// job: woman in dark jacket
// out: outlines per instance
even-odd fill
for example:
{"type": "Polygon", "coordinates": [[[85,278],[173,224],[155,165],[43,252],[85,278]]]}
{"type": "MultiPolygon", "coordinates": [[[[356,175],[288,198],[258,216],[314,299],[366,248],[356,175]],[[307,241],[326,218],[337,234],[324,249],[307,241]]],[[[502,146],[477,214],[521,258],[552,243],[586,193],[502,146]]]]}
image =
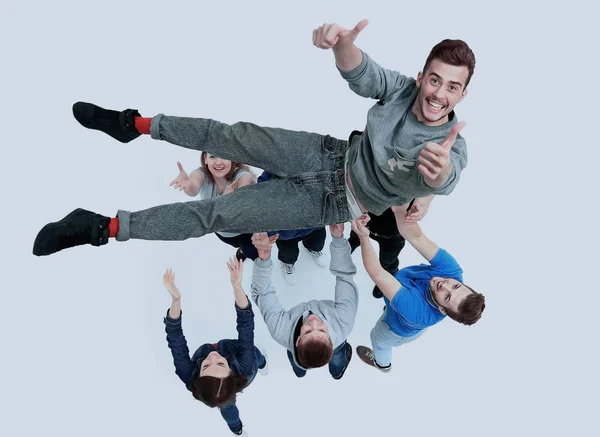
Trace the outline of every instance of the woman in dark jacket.
{"type": "Polygon", "coordinates": [[[216,343],[207,343],[199,347],[190,359],[189,349],[182,330],[181,317],[180,293],[175,284],[172,270],[168,269],[163,278],[166,287],[172,297],[172,304],[164,320],[167,336],[168,345],[172,353],[176,373],[196,399],[213,408],[217,406],[230,429],[236,435],[246,435],[235,403],[236,395],[252,382],[257,372],[266,375],[267,369],[266,357],[254,344],[254,314],[250,303],[241,285],[244,263],[232,258],[227,263],[230,273],[232,285],[234,289],[238,339],[224,339],[216,343]]]}

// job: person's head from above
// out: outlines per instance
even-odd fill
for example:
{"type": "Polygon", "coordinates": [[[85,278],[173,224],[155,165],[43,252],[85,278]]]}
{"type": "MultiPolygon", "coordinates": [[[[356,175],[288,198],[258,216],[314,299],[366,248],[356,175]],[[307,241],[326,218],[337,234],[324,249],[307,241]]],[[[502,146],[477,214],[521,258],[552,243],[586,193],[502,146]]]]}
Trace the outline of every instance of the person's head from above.
{"type": "Polygon", "coordinates": [[[328,328],[324,322],[318,316],[311,314],[306,319],[301,327],[299,335],[296,342],[297,358],[300,364],[306,368],[316,368],[321,367],[329,363],[333,354],[333,345],[328,328]]]}
{"type": "Polygon", "coordinates": [[[413,112],[421,123],[431,126],[437,126],[446,123],[449,119],[449,115],[456,105],[461,102],[467,93],[467,87],[473,74],[475,66],[475,57],[472,51],[464,41],[446,39],[434,46],[425,63],[423,70],[417,77],[417,85],[419,92],[413,106],[413,112]]]}
{"type": "Polygon", "coordinates": [[[438,307],[439,311],[458,322],[467,325],[471,325],[475,323],[480,319],[485,307],[485,297],[464,284],[452,278],[434,277],[429,281],[429,288],[434,301],[438,307]]]}
{"type": "Polygon", "coordinates": [[[222,180],[231,181],[234,177],[241,164],[240,163],[220,158],[208,152],[202,152],[201,157],[201,163],[203,172],[208,178],[210,182],[215,183],[216,180],[222,180]]]}
{"type": "Polygon", "coordinates": [[[237,393],[242,391],[245,387],[247,383],[247,377],[235,375],[230,368],[227,360],[216,351],[212,351],[208,355],[200,364],[198,375],[191,382],[193,397],[212,408],[226,406],[235,403],[237,393]]]}

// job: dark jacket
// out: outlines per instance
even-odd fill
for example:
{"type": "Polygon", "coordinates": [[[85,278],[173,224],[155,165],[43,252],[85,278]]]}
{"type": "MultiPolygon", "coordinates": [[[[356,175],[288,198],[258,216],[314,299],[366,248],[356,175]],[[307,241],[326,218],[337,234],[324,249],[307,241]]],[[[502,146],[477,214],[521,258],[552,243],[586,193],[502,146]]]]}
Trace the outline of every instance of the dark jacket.
{"type": "Polygon", "coordinates": [[[190,359],[189,349],[182,328],[182,317],[172,319],[167,315],[164,319],[168,345],[172,354],[176,373],[191,392],[191,382],[198,376],[201,362],[207,357],[209,353],[215,350],[227,360],[234,375],[243,375],[248,377],[248,385],[252,382],[258,370],[258,359],[260,352],[254,345],[254,314],[250,300],[247,308],[241,310],[236,304],[238,340],[224,339],[215,344],[207,343],[199,347],[190,359]]]}

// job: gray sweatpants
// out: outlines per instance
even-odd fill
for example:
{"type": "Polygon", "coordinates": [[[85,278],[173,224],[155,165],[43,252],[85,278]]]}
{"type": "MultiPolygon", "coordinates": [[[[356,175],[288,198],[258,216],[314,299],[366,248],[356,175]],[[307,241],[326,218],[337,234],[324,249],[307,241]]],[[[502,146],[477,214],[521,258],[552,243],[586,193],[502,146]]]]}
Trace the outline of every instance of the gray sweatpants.
{"type": "Polygon", "coordinates": [[[205,151],[225,159],[239,162],[269,171],[275,176],[269,181],[240,188],[228,195],[205,200],[167,204],[136,212],[118,210],[119,229],[116,239],[123,242],[129,239],[160,240],[183,240],[218,231],[245,233],[308,228],[349,221],[349,215],[346,194],[344,163],[348,142],[325,135],[274,128],[261,127],[251,123],[241,122],[229,125],[210,119],[174,117],[158,114],[151,122],[151,137],[190,149],[205,151]]]}

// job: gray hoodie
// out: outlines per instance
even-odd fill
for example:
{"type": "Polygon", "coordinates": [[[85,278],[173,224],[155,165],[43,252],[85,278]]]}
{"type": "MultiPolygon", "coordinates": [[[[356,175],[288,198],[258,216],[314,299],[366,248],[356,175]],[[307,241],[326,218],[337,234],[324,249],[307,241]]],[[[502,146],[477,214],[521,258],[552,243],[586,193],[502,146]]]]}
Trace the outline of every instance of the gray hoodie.
{"type": "Polygon", "coordinates": [[[291,352],[297,365],[302,368],[295,355],[294,340],[294,333],[296,325],[299,319],[307,315],[309,311],[321,318],[328,328],[334,349],[344,342],[353,328],[356,316],[358,304],[358,290],[353,278],[356,273],[356,268],[351,258],[351,248],[346,238],[333,238],[330,247],[331,258],[330,265],[330,272],[336,276],[335,295],[335,300],[312,300],[298,305],[286,311],[281,305],[271,281],[273,265],[271,259],[264,261],[258,258],[254,261],[251,290],[252,298],[259,309],[273,339],[286,348],[291,352]]]}
{"type": "Polygon", "coordinates": [[[446,195],[451,193],[459,180],[461,172],[467,165],[467,153],[466,142],[462,136],[458,136],[451,150],[450,157],[452,168],[449,178],[443,186],[434,189],[426,185],[422,175],[417,169],[417,157],[427,142],[440,142],[446,137],[457,120],[453,110],[449,115],[449,122],[439,126],[427,126],[418,121],[411,109],[419,91],[415,79],[381,67],[364,52],[361,64],[353,70],[340,73],[348,82],[350,88],[360,96],[373,98],[379,100],[368,112],[366,127],[364,133],[353,138],[347,157],[350,168],[350,176],[356,195],[365,208],[376,215],[380,215],[391,206],[405,204],[417,197],[424,197],[431,194],[446,195]]]}

